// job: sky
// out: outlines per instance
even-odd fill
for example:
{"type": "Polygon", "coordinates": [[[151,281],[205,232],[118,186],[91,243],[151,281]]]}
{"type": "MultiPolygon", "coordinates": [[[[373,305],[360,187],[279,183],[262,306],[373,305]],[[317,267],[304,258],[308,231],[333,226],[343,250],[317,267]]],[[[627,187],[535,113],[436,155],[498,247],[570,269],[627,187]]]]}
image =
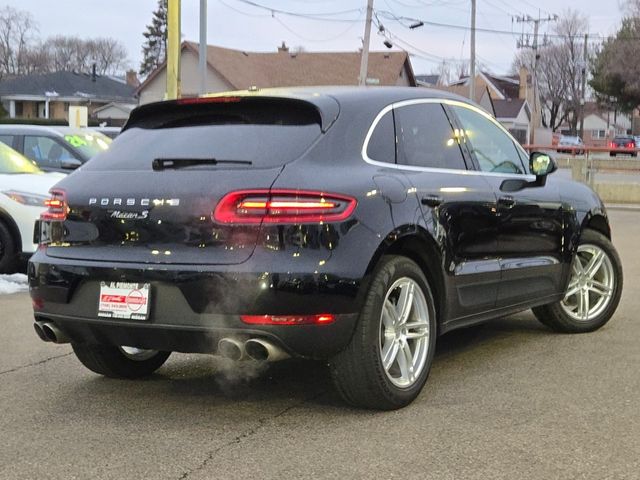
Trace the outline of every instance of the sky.
{"type": "MultiPolygon", "coordinates": [[[[308,51],[353,51],[361,48],[365,20],[366,0],[248,0],[269,7],[264,9],[250,5],[244,0],[208,0],[208,17],[207,39],[209,44],[249,51],[274,51],[283,41],[292,48],[301,47],[308,51]],[[288,15],[277,10],[301,14],[305,16],[288,15]]],[[[373,0],[379,19],[395,48],[411,52],[415,74],[434,73],[444,60],[453,67],[470,58],[469,30],[472,0],[373,0]],[[428,24],[409,30],[410,20],[399,22],[391,17],[406,17],[463,27],[447,28],[428,24]]],[[[614,34],[621,22],[623,9],[618,0],[477,0],[477,24],[479,28],[502,31],[507,33],[478,32],[476,37],[478,62],[493,74],[506,74],[510,69],[521,34],[533,32],[533,25],[515,22],[516,16],[547,17],[556,14],[561,16],[568,8],[575,8],[589,18],[589,34],[604,36],[614,34]]],[[[108,36],[120,39],[129,52],[130,67],[138,69],[141,59],[142,35],[157,5],[157,0],[0,0],[0,8],[6,5],[31,13],[38,24],[40,38],[61,34],[84,37],[108,36]]],[[[199,36],[199,0],[182,0],[182,39],[198,41],[199,36]]],[[[373,28],[370,45],[372,50],[386,50],[383,37],[373,28]]],[[[553,21],[541,24],[540,33],[552,31],[553,21]]],[[[591,36],[592,42],[597,42],[597,37],[591,36]]]]}

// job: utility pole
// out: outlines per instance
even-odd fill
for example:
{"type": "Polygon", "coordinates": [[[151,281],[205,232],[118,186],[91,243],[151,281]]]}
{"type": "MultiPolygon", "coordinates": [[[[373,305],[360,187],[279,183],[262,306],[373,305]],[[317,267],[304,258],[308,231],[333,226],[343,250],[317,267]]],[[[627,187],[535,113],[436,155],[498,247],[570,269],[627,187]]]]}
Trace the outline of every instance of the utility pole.
{"type": "Polygon", "coordinates": [[[471,101],[475,101],[475,91],[476,69],[476,6],[477,0],[471,0],[472,5],[471,20],[471,33],[470,46],[471,50],[470,57],[470,82],[469,97],[471,101]]]}
{"type": "Polygon", "coordinates": [[[366,85],[367,74],[368,66],[369,48],[371,29],[373,9],[373,0],[368,0],[367,7],[365,28],[362,52],[361,57],[361,61],[359,81],[359,85],[362,86],[366,85]]]}
{"type": "Polygon", "coordinates": [[[584,140],[584,121],[585,113],[586,91],[587,64],[588,50],[588,32],[584,39],[584,46],[582,64],[582,78],[581,93],[582,95],[580,105],[580,121],[579,134],[580,138],[584,140]]]}
{"type": "Polygon", "coordinates": [[[204,95],[207,91],[207,0],[200,0],[200,11],[199,54],[199,67],[200,79],[199,94],[204,95]]]}
{"type": "Polygon", "coordinates": [[[180,16],[181,0],[168,0],[167,23],[167,56],[166,79],[166,99],[172,100],[180,97],[180,63],[181,21],[180,16]]]}
{"type": "MultiPolygon", "coordinates": [[[[536,19],[528,15],[526,16],[520,16],[516,17],[517,23],[533,23],[534,25],[533,43],[530,45],[528,34],[527,36],[526,43],[523,37],[518,41],[517,48],[531,48],[534,52],[534,65],[532,75],[533,91],[532,120],[529,143],[533,144],[535,136],[535,128],[537,124],[540,113],[538,107],[539,100],[538,95],[537,69],[540,56],[538,52],[539,48],[538,37],[540,24],[543,23],[555,21],[558,19],[558,15],[550,15],[544,19],[539,17],[536,19]]],[[[545,38],[543,45],[544,47],[547,43],[545,38]]]]}

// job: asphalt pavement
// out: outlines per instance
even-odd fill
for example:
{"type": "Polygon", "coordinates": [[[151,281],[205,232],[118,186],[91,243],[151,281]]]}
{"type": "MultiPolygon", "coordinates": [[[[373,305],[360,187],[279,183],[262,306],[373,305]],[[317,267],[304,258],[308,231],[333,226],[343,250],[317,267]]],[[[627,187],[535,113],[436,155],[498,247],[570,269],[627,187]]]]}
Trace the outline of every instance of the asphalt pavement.
{"type": "Polygon", "coordinates": [[[636,250],[640,233],[640,211],[611,211],[614,242],[621,254],[625,272],[625,287],[620,307],[611,322],[595,334],[563,335],[546,330],[529,311],[441,337],[432,372],[424,391],[412,405],[400,411],[384,413],[358,410],[345,406],[331,386],[325,367],[317,363],[296,361],[280,362],[261,372],[245,364],[242,368],[211,356],[175,354],[152,378],[136,382],[105,379],[83,368],[67,347],[40,342],[33,331],[29,297],[24,293],[0,296],[0,479],[290,479],[294,478],[547,479],[640,479],[640,286],[640,257],[636,250]]]}

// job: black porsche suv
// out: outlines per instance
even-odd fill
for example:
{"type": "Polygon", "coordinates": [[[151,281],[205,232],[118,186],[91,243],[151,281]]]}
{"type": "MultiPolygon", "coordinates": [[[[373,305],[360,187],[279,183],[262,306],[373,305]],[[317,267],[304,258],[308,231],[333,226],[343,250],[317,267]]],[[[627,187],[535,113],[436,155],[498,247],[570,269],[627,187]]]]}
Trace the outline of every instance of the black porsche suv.
{"type": "Polygon", "coordinates": [[[450,330],[531,308],[543,324],[562,332],[590,332],[604,325],[615,312],[622,290],[622,266],[613,245],[605,208],[596,194],[584,185],[553,177],[554,159],[539,153],[527,154],[498,122],[480,108],[457,96],[421,88],[358,88],[339,87],[238,92],[145,105],[134,110],[123,132],[108,150],[56,185],[38,230],[40,248],[29,264],[30,291],[35,309],[35,331],[44,341],[70,342],[79,360],[92,371],[111,377],[135,378],[153,373],[173,351],[215,353],[238,360],[273,361],[293,356],[327,361],[340,394],[353,405],[392,410],[409,404],[422,390],[432,363],[437,337],[450,330]]]}

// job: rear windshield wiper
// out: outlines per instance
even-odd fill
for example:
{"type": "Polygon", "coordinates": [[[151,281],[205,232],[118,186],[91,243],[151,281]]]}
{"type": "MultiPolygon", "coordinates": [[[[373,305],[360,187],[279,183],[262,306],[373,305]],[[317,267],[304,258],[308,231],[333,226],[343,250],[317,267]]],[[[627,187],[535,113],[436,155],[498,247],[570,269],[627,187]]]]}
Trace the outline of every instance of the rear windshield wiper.
{"type": "Polygon", "coordinates": [[[155,158],[152,163],[152,169],[155,171],[161,171],[167,169],[178,169],[192,166],[205,165],[232,164],[239,165],[252,165],[252,161],[242,160],[221,160],[213,158],[155,158]]]}

